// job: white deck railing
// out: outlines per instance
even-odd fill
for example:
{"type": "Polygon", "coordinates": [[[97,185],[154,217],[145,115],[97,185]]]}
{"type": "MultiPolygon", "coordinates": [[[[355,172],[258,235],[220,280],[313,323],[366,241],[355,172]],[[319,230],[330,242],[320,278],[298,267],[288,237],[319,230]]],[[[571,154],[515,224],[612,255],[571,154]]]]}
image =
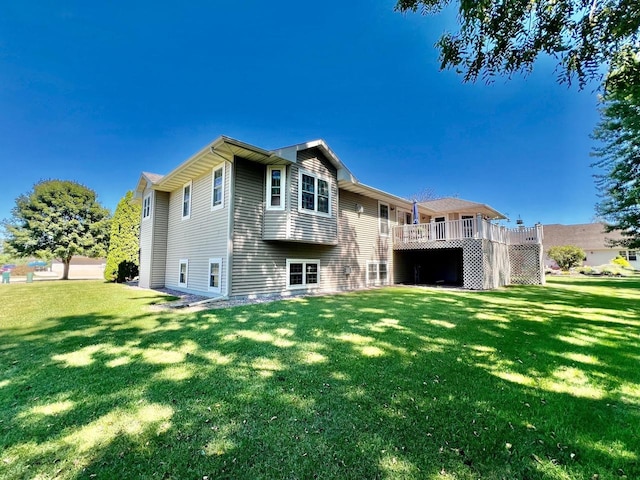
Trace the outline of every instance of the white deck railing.
{"type": "Polygon", "coordinates": [[[520,227],[516,229],[510,229],[475,217],[467,219],[399,226],[393,228],[393,239],[395,248],[412,245],[418,245],[424,243],[453,240],[476,239],[485,239],[504,244],[542,244],[542,229],[540,225],[533,227],[520,227]]]}

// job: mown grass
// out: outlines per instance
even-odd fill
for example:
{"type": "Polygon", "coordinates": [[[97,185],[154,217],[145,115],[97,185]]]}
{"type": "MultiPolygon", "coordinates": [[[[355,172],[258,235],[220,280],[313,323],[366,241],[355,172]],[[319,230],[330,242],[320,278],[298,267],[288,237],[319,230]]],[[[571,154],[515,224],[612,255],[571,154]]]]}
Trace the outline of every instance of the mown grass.
{"type": "Polygon", "coordinates": [[[237,479],[309,478],[546,479],[640,479],[640,279],[557,279],[542,287],[516,287],[490,292],[393,288],[333,296],[300,299],[195,313],[154,311],[148,306],[163,300],[157,293],[97,282],[50,282],[3,285],[0,291],[0,479],[90,478],[237,479]]]}

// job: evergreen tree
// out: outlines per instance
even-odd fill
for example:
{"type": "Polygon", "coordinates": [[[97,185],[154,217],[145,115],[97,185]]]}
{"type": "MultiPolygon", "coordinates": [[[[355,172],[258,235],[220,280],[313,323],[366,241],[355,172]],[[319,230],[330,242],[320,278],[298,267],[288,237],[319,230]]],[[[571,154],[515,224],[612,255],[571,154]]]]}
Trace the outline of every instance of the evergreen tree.
{"type": "Polygon", "coordinates": [[[76,182],[57,180],[47,180],[35,184],[32,192],[16,198],[16,205],[12,211],[12,218],[4,222],[9,247],[21,256],[33,255],[39,257],[60,258],[64,266],[63,279],[68,279],[70,261],[74,255],[83,255],[91,257],[100,257],[106,255],[109,239],[109,211],[101,206],[94,191],[76,182]]]}
{"type": "Polygon", "coordinates": [[[139,265],[139,229],[141,213],[141,207],[139,203],[133,201],[133,191],[128,191],[124,197],[120,200],[115,211],[111,226],[110,244],[105,267],[104,278],[109,281],[124,281],[125,277],[136,276],[139,265]]]}
{"type": "Polygon", "coordinates": [[[600,159],[593,165],[601,171],[595,177],[601,199],[596,208],[597,213],[607,222],[606,231],[619,230],[624,239],[610,243],[632,249],[640,249],[640,58],[630,52],[609,77],[601,111],[601,120],[594,133],[594,138],[601,143],[594,151],[594,155],[600,159]]]}

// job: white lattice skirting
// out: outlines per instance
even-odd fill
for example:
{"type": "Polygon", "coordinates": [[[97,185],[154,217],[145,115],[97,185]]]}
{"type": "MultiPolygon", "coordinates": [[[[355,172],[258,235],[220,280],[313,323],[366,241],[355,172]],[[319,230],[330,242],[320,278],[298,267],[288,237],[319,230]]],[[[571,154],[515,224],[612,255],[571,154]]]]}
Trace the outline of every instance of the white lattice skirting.
{"type": "Polygon", "coordinates": [[[518,245],[508,245],[487,240],[472,239],[431,242],[419,242],[403,244],[398,250],[452,249],[461,247],[463,259],[463,288],[474,290],[484,290],[493,289],[510,284],[540,284],[544,283],[541,245],[536,244],[518,245]]]}
{"type": "Polygon", "coordinates": [[[527,245],[513,245],[509,246],[509,256],[511,267],[511,284],[531,285],[544,284],[545,279],[544,274],[542,256],[542,245],[536,244],[529,244],[527,245]]]}

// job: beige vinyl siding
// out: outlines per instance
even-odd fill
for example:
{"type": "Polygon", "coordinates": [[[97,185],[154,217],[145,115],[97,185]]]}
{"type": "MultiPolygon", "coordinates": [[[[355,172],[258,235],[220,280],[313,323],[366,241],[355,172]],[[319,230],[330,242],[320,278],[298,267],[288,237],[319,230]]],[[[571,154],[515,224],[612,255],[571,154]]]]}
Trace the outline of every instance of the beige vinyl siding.
{"type": "MultiPolygon", "coordinates": [[[[339,247],[340,253],[337,261],[336,272],[336,282],[339,289],[351,289],[362,288],[366,286],[366,277],[367,261],[387,262],[388,270],[388,282],[392,283],[393,273],[392,236],[379,236],[378,205],[378,200],[340,189],[339,247]],[[351,266],[351,274],[347,276],[343,274],[345,266],[351,266]],[[362,213],[357,213],[356,205],[360,205],[363,209],[362,213]]],[[[390,228],[396,225],[395,215],[390,215],[390,228]]]]}
{"type": "Polygon", "coordinates": [[[290,206],[290,227],[289,240],[325,244],[337,244],[338,193],[337,180],[337,172],[335,168],[324,156],[319,150],[315,148],[298,152],[297,164],[291,165],[289,170],[290,186],[288,200],[290,206]],[[299,175],[300,169],[330,180],[330,217],[299,211],[299,175]]]}
{"type": "Polygon", "coordinates": [[[151,196],[151,213],[149,217],[143,219],[141,215],[139,246],[140,250],[139,283],[140,287],[145,288],[149,288],[151,285],[152,254],[153,232],[153,222],[155,207],[155,202],[154,193],[151,189],[146,189],[143,194],[143,199],[150,194],[151,196]]]}
{"type": "MultiPolygon", "coordinates": [[[[335,245],[337,241],[337,221],[338,199],[337,172],[335,168],[317,148],[298,152],[297,164],[293,164],[286,169],[286,183],[284,191],[285,210],[279,211],[264,209],[263,233],[262,239],[267,240],[284,240],[309,243],[335,245]],[[299,182],[301,169],[309,174],[316,175],[320,178],[329,180],[330,186],[330,216],[299,211],[299,182]]],[[[265,204],[266,196],[263,186],[263,197],[261,201],[265,204]]],[[[265,176],[266,168],[263,173],[265,176]]]]}
{"type": "Polygon", "coordinates": [[[234,164],[233,258],[230,296],[242,296],[274,293],[280,290],[279,285],[283,285],[284,278],[276,267],[276,261],[270,256],[274,249],[275,242],[268,243],[263,240],[264,188],[265,166],[240,158],[236,158],[234,164]]]}
{"type": "Polygon", "coordinates": [[[150,288],[159,288],[165,286],[165,279],[167,243],[168,221],[169,193],[156,191],[152,201],[153,211],[152,209],[153,227],[152,252],[151,259],[152,265],[150,275],[150,288]]]}
{"type": "Polygon", "coordinates": [[[330,291],[365,287],[366,283],[366,261],[387,261],[390,279],[393,265],[389,238],[378,237],[377,200],[340,190],[340,209],[336,192],[332,209],[340,224],[337,245],[317,245],[299,242],[263,241],[264,192],[264,177],[265,167],[242,159],[235,159],[235,197],[233,241],[233,262],[231,296],[246,296],[275,294],[287,292],[286,259],[320,260],[320,282],[318,290],[330,291]],[[360,215],[356,211],[356,204],[363,205],[364,211],[360,215]],[[345,266],[351,267],[351,275],[345,275],[345,266]]]}
{"type": "Polygon", "coordinates": [[[225,164],[224,207],[212,211],[212,170],[192,180],[191,201],[191,213],[188,219],[182,219],[182,187],[170,193],[168,208],[168,226],[165,281],[167,287],[210,295],[208,290],[209,268],[209,258],[223,257],[221,272],[221,291],[226,292],[226,264],[228,240],[228,210],[229,206],[230,164],[225,164]],[[188,276],[186,288],[178,285],[179,261],[188,258],[188,276]]]}
{"type": "Polygon", "coordinates": [[[276,211],[272,210],[264,210],[263,235],[263,240],[287,240],[289,230],[288,226],[289,220],[289,214],[288,210],[280,210],[276,211]]]}

